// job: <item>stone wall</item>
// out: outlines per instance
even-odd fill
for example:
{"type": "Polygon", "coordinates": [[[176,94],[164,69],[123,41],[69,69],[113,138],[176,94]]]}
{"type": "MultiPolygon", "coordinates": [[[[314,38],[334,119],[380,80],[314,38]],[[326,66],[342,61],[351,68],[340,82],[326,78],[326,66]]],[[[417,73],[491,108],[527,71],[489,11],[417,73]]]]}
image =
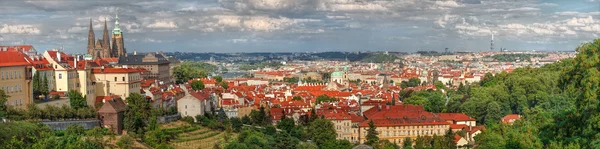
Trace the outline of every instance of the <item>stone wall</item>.
{"type": "Polygon", "coordinates": [[[100,127],[100,121],[98,120],[73,120],[69,121],[43,121],[39,122],[49,126],[52,130],[65,130],[69,125],[73,125],[74,124],[83,126],[84,129],[91,129],[95,127],[96,126],[100,127]]]}
{"type": "Polygon", "coordinates": [[[157,117],[157,122],[160,123],[167,123],[179,120],[181,117],[182,116],[178,113],[174,115],[170,115],[159,117],[157,117]]]}

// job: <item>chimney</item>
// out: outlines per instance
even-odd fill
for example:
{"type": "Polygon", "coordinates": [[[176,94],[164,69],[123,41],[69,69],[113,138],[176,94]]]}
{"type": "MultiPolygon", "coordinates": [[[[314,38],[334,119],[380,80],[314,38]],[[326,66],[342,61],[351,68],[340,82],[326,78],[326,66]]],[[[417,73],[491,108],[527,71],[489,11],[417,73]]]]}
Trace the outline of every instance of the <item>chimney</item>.
{"type": "Polygon", "coordinates": [[[61,54],[58,50],[57,52],[57,57],[59,64],[61,61],[61,54]]]}
{"type": "Polygon", "coordinates": [[[101,71],[103,74],[104,70],[104,66],[101,67],[101,71]]]}
{"type": "Polygon", "coordinates": [[[77,62],[79,58],[77,55],[74,60],[74,68],[77,69],[77,62]]]}

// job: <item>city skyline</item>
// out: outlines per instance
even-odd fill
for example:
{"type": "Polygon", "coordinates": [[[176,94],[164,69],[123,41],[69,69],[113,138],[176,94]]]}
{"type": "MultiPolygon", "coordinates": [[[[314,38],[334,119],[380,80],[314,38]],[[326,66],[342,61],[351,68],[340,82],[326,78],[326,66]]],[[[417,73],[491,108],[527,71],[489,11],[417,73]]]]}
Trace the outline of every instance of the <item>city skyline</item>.
{"type": "MultiPolygon", "coordinates": [[[[102,31],[104,20],[112,22],[118,9],[122,29],[125,34],[126,47],[129,51],[146,52],[160,51],[171,52],[248,52],[379,51],[412,52],[419,50],[443,51],[446,47],[458,51],[489,51],[491,35],[494,34],[494,48],[498,51],[501,47],[510,50],[571,50],[583,42],[598,38],[600,9],[600,2],[593,0],[567,1],[552,0],[534,1],[493,1],[467,0],[445,1],[380,1],[300,0],[296,1],[274,0],[220,0],[199,2],[187,1],[132,1],[128,2],[112,1],[97,2],[93,1],[4,1],[0,2],[5,8],[0,13],[0,40],[1,45],[32,44],[42,51],[63,46],[67,52],[86,53],[87,31],[91,17],[95,31],[102,31]]],[[[113,29],[113,24],[109,23],[108,28],[113,29]]]]}

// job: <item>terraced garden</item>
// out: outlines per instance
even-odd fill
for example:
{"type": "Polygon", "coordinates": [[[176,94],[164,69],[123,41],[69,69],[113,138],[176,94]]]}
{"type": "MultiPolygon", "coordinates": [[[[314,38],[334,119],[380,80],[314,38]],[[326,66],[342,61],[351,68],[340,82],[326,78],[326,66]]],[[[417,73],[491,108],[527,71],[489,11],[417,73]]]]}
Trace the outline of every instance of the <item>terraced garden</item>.
{"type": "MultiPolygon", "coordinates": [[[[221,144],[224,142],[224,138],[225,132],[212,130],[206,127],[201,126],[197,125],[191,125],[185,122],[177,121],[178,122],[168,123],[160,126],[162,128],[168,131],[176,133],[177,137],[173,140],[171,140],[169,145],[178,149],[209,149],[213,148],[215,144],[221,144]]],[[[234,138],[235,134],[230,138],[234,138]]]]}

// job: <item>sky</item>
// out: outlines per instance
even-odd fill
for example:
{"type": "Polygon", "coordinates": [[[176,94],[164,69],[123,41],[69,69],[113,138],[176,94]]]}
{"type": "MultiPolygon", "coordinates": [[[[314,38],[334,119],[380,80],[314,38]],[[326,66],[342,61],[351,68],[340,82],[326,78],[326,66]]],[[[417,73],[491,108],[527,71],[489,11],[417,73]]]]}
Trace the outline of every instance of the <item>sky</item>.
{"type": "Polygon", "coordinates": [[[409,52],[425,50],[443,51],[445,47],[453,51],[489,51],[492,32],[494,35],[495,49],[520,50],[557,51],[574,50],[577,46],[597,38],[600,33],[600,0],[201,0],[197,1],[175,0],[142,1],[138,0],[32,0],[28,1],[16,0],[0,0],[0,45],[32,44],[39,51],[63,47],[65,51],[75,53],[85,53],[87,49],[87,41],[90,18],[97,38],[101,38],[104,20],[107,20],[109,31],[114,28],[115,14],[119,14],[120,26],[124,33],[125,45],[128,52],[178,51],[183,52],[310,52],[333,51],[386,51],[409,52]]]}

